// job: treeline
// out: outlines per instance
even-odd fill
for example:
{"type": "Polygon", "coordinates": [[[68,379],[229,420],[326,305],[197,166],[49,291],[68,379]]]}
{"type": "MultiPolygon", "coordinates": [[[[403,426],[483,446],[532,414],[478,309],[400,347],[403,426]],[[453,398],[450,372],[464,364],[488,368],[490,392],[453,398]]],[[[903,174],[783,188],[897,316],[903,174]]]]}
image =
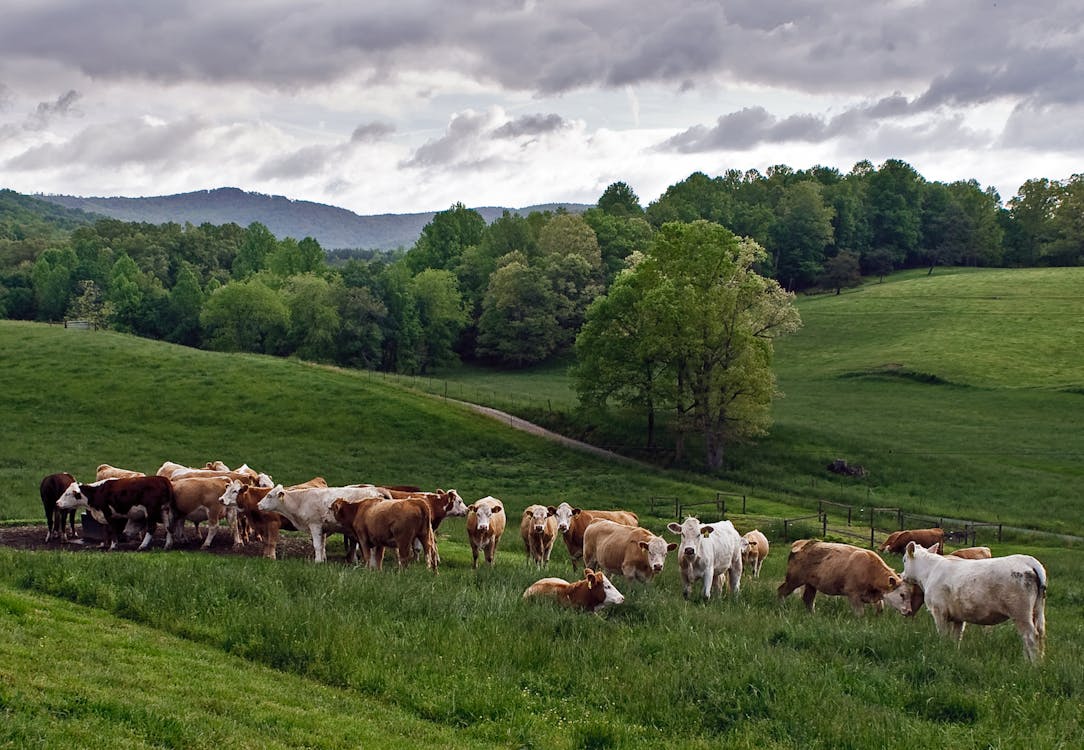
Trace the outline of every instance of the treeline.
{"type": "Polygon", "coordinates": [[[847,174],[823,166],[797,171],[782,165],[760,172],[731,170],[715,178],[696,172],[644,208],[626,183],[614,182],[584,214],[557,212],[506,213],[488,225],[480,214],[459,204],[435,215],[412,247],[389,253],[327,254],[313,238],[279,240],[264,226],[129,223],[107,219],[82,224],[76,213],[45,215],[7,190],[0,194],[0,316],[51,322],[80,317],[119,330],[193,346],[286,355],[350,366],[419,373],[466,358],[524,367],[572,346],[590,302],[606,292],[619,272],[647,254],[663,224],[706,219],[754,240],[767,251],[756,271],[789,290],[838,289],[897,269],[948,264],[996,266],[1077,265],[1084,261],[1084,175],[1063,181],[1029,180],[1008,204],[973,180],[950,183],[928,182],[907,163],[890,159],[878,168],[861,161],[847,174]]]}

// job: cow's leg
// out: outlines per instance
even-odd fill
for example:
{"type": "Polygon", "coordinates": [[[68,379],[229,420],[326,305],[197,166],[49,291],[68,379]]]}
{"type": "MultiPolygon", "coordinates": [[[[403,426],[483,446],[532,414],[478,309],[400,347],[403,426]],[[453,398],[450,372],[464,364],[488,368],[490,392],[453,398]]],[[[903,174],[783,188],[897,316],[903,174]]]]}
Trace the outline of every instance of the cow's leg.
{"type": "Polygon", "coordinates": [[[400,538],[396,540],[398,561],[399,570],[403,570],[412,560],[414,556],[413,545],[413,537],[407,537],[405,538],[400,538]]]}
{"type": "Polygon", "coordinates": [[[478,544],[471,538],[470,543],[472,555],[472,569],[477,569],[478,563],[478,559],[479,551],[478,544]]]}
{"type": "Polygon", "coordinates": [[[277,546],[280,530],[280,525],[273,523],[266,525],[264,529],[264,556],[270,559],[276,559],[277,546]]]}
{"type": "Polygon", "coordinates": [[[715,576],[712,571],[707,571],[701,575],[702,587],[702,594],[704,599],[706,600],[710,599],[712,590],[715,584],[715,576]]]}
{"type": "Polygon", "coordinates": [[[1039,650],[1039,638],[1029,613],[1025,617],[1014,620],[1014,623],[1022,640],[1025,654],[1029,661],[1035,662],[1041,654],[1039,650]]]}
{"type": "Polygon", "coordinates": [[[324,533],[322,524],[318,523],[313,523],[309,528],[314,550],[314,561],[318,563],[324,562],[326,558],[326,554],[324,546],[324,533]]]}
{"type": "Polygon", "coordinates": [[[815,611],[815,599],[817,594],[817,590],[807,583],[804,587],[802,597],[808,611],[811,613],[815,611]]]}
{"type": "Polygon", "coordinates": [[[485,549],[485,560],[491,567],[494,563],[495,550],[497,541],[495,535],[487,545],[485,549]]]}
{"type": "Polygon", "coordinates": [[[200,549],[209,549],[217,533],[218,525],[218,519],[213,519],[215,520],[208,519],[208,527],[207,534],[200,549]]]}
{"type": "Polygon", "coordinates": [[[740,567],[733,566],[728,570],[729,585],[729,589],[731,597],[737,597],[740,592],[740,584],[742,572],[742,568],[740,567]]]}
{"type": "Polygon", "coordinates": [[[47,534],[44,542],[49,542],[53,535],[54,523],[54,517],[61,512],[60,509],[54,508],[50,508],[47,506],[44,508],[47,522],[47,534]]]}
{"type": "Polygon", "coordinates": [[[853,612],[856,617],[864,617],[864,607],[865,605],[860,596],[856,595],[852,595],[848,597],[853,612]]]}

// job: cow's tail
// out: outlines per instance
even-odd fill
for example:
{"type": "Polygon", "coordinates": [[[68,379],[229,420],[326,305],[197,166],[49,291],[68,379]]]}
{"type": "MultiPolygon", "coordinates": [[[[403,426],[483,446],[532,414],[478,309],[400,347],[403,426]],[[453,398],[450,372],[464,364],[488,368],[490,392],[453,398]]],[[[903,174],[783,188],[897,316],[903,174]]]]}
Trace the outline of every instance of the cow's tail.
{"type": "Polygon", "coordinates": [[[1047,589],[1047,577],[1045,569],[1036,559],[1031,566],[1036,578],[1037,592],[1032,609],[1032,621],[1035,629],[1037,650],[1039,657],[1043,655],[1045,648],[1045,608],[1047,589]]]}
{"type": "Polygon", "coordinates": [[[430,523],[425,525],[423,544],[425,548],[426,562],[428,567],[436,574],[439,561],[439,557],[434,532],[430,523]]]}

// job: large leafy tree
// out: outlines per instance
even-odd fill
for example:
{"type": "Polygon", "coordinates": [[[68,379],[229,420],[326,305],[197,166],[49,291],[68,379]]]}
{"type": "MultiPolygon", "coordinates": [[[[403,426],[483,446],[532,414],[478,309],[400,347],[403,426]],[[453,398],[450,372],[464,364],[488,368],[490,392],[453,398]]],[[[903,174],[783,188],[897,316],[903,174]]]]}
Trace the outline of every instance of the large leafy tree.
{"type": "Polygon", "coordinates": [[[922,212],[923,179],[910,164],[896,159],[889,159],[877,170],[867,176],[867,203],[870,214],[870,223],[873,247],[887,249],[898,262],[919,262],[922,212]]]}
{"type": "Polygon", "coordinates": [[[205,303],[200,318],[209,346],[214,349],[229,351],[243,351],[272,354],[280,353],[289,322],[289,312],[282,296],[257,279],[252,279],[244,282],[232,282],[214,291],[205,303]]]}
{"type": "Polygon", "coordinates": [[[258,222],[253,222],[245,229],[242,242],[233,261],[232,275],[234,279],[240,280],[245,279],[265,268],[268,257],[274,252],[277,246],[277,242],[275,237],[266,226],[258,222]]]}
{"type": "Polygon", "coordinates": [[[427,372],[431,367],[455,363],[458,359],[453,348],[463,327],[467,321],[467,314],[462,297],[459,292],[456,277],[452,272],[438,269],[426,269],[411,279],[411,290],[416,303],[421,331],[418,361],[422,373],[427,372]]]}
{"type": "Polygon", "coordinates": [[[177,281],[170,291],[166,312],[165,334],[167,339],[173,342],[196,347],[200,342],[200,315],[205,297],[195,271],[185,262],[177,274],[177,281]]]}
{"type": "Polygon", "coordinates": [[[483,303],[483,308],[478,327],[477,353],[483,357],[489,357],[516,367],[542,362],[558,348],[562,331],[557,319],[559,299],[544,271],[529,264],[523,253],[512,253],[501,259],[500,266],[492,275],[483,303]]]}
{"type": "Polygon", "coordinates": [[[820,183],[809,180],[794,183],[784,189],[778,205],[776,219],[771,233],[772,237],[775,277],[789,289],[799,289],[807,287],[813,283],[822,270],[826,248],[833,242],[833,226],[834,208],[825,204],[820,183]]]}
{"type": "Polygon", "coordinates": [[[74,251],[68,248],[46,250],[38,257],[32,272],[32,276],[38,320],[57,321],[61,319],[68,307],[73,291],[74,280],[73,276],[78,261],[74,251]]]}
{"type": "Polygon", "coordinates": [[[462,203],[457,203],[448,210],[437,213],[423,229],[421,235],[405,257],[406,266],[415,274],[427,268],[453,270],[458,266],[460,257],[468,247],[479,244],[486,226],[484,218],[475,210],[466,208],[462,203]]]}
{"type": "Polygon", "coordinates": [[[289,313],[289,323],[287,339],[289,349],[298,356],[307,360],[322,362],[334,360],[336,336],[341,325],[336,294],[331,284],[323,278],[313,274],[303,274],[291,277],[284,286],[284,300],[289,313]]]}
{"type": "MultiPolygon", "coordinates": [[[[663,224],[650,251],[632,271],[627,282],[636,293],[627,296],[636,309],[630,315],[609,317],[641,326],[631,337],[624,354],[636,360],[666,363],[659,376],[667,378],[677,410],[675,425],[680,432],[695,432],[703,438],[706,465],[714,470],[722,467],[728,443],[765,433],[770,421],[770,405],[776,389],[772,363],[774,338],[796,330],[801,323],[791,295],[775,282],[756,273],[754,268],[765,261],[763,249],[752,240],[741,240],[724,227],[705,221],[663,224]]],[[[608,371],[625,366],[614,361],[622,356],[622,346],[591,347],[589,337],[579,351],[589,360],[600,359],[579,372],[608,371]]],[[[607,309],[605,303],[595,304],[589,326],[607,309]]],[[[601,330],[589,335],[602,336],[601,330]]]]}
{"type": "Polygon", "coordinates": [[[608,186],[600,197],[597,203],[598,210],[608,215],[622,218],[641,217],[644,213],[637,195],[627,183],[621,182],[615,182],[608,186]]]}

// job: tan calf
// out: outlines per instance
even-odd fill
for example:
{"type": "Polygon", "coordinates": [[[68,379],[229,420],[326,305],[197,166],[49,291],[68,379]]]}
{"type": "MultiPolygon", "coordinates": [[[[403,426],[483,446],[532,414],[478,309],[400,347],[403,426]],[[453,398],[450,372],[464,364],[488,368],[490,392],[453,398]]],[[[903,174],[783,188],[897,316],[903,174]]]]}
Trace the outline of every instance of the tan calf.
{"type": "Polygon", "coordinates": [[[108,464],[102,464],[98,466],[96,474],[96,481],[107,479],[138,477],[146,476],[144,473],[112,466],[108,464]]]}
{"type": "Polygon", "coordinates": [[[763,561],[769,554],[769,542],[763,533],[755,529],[743,535],[742,550],[743,569],[751,569],[754,578],[759,578],[763,561]]]}
{"type": "Polygon", "coordinates": [[[480,499],[468,507],[466,530],[472,553],[473,562],[472,567],[477,569],[479,550],[483,551],[487,563],[493,566],[496,547],[506,527],[506,515],[502,502],[494,497],[488,496],[480,499]]]}
{"type": "Polygon", "coordinates": [[[804,585],[803,600],[808,610],[813,613],[817,593],[847,597],[856,616],[863,616],[865,604],[872,604],[878,612],[883,610],[883,596],[900,586],[902,578],[873,551],[846,544],[807,540],[797,540],[792,546],[788,559],[785,582],[778,588],[779,598],[785,598],[798,588],[804,585]]]}
{"type": "Polygon", "coordinates": [[[879,551],[894,554],[902,554],[906,548],[909,542],[913,541],[924,547],[929,547],[934,544],[938,544],[943,553],[944,535],[944,529],[936,528],[904,530],[891,533],[879,547],[879,551]]]}
{"type": "Polygon", "coordinates": [[[521,537],[524,543],[528,560],[534,562],[539,568],[548,564],[557,533],[557,519],[549,513],[546,506],[535,504],[529,506],[524,510],[521,522],[521,537]]]}
{"type": "Polygon", "coordinates": [[[208,525],[207,534],[202,545],[203,550],[210,547],[217,532],[220,521],[224,518],[228,519],[235,545],[240,544],[236,511],[229,511],[222,498],[231,482],[230,479],[218,477],[212,478],[199,477],[170,480],[173,486],[175,507],[173,518],[172,532],[175,537],[184,539],[184,522],[188,521],[194,524],[198,539],[200,522],[207,521],[208,525]]]}
{"type": "Polygon", "coordinates": [[[621,604],[625,598],[602,573],[586,568],[584,572],[584,578],[573,583],[557,578],[545,578],[535,582],[524,591],[523,599],[539,598],[552,600],[562,605],[594,612],[606,606],[621,604]]]}
{"type": "Polygon", "coordinates": [[[606,520],[596,520],[589,525],[584,533],[583,560],[586,567],[603,570],[612,575],[621,575],[630,580],[648,581],[662,571],[667,553],[676,549],[677,543],[668,543],[662,538],[641,527],[632,527],[606,520]]]}

